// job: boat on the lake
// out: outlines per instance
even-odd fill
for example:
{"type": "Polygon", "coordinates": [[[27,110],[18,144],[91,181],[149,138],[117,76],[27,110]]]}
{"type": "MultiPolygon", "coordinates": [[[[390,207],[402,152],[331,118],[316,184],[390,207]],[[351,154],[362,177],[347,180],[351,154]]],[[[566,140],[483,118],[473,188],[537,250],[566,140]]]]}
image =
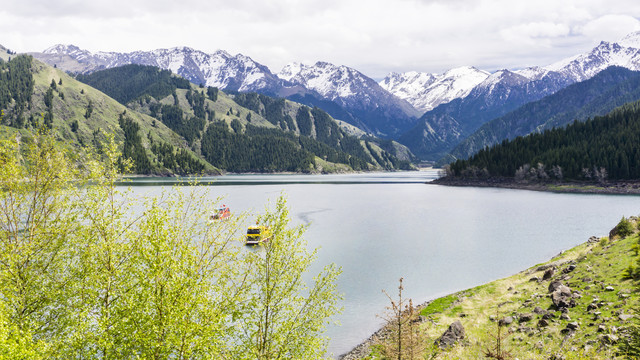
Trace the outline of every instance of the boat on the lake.
{"type": "Polygon", "coordinates": [[[249,226],[247,230],[246,241],[246,245],[255,245],[266,242],[270,240],[272,235],[269,226],[255,225],[257,226],[249,226]]]}
{"type": "Polygon", "coordinates": [[[231,216],[230,208],[226,205],[222,205],[222,206],[215,210],[213,210],[210,216],[210,220],[224,220],[230,218],[231,216]]]}

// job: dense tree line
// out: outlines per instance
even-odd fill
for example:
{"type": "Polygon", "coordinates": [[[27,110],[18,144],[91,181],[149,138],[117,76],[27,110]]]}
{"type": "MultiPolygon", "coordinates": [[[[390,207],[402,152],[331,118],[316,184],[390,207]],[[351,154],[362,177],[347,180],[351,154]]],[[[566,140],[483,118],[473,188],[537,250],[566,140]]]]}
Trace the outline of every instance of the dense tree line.
{"type": "Polygon", "coordinates": [[[312,120],[310,115],[309,108],[305,106],[301,106],[298,110],[296,114],[296,121],[301,135],[307,136],[311,136],[312,132],[312,120]]]}
{"type": "MultiPolygon", "coordinates": [[[[295,121],[286,111],[286,103],[284,99],[275,99],[258,93],[237,93],[233,99],[240,105],[260,114],[273,124],[286,131],[295,129],[297,122],[297,127],[302,137],[299,141],[302,146],[320,157],[332,162],[348,164],[358,170],[368,168],[362,163],[373,163],[373,159],[367,152],[358,138],[347,135],[331,117],[328,113],[316,107],[312,109],[306,106],[300,107],[296,113],[295,121]],[[301,139],[305,136],[311,137],[315,128],[315,140],[326,145],[335,151],[330,151],[326,148],[313,143],[310,139],[301,139]]],[[[408,166],[408,164],[401,163],[392,155],[385,152],[383,156],[387,157],[388,161],[381,160],[380,166],[391,168],[385,164],[408,166]]]]}
{"type": "Polygon", "coordinates": [[[207,87],[207,96],[211,101],[216,102],[218,97],[218,93],[219,91],[217,87],[209,87],[211,86],[207,87]]]}
{"type": "Polygon", "coordinates": [[[186,94],[186,98],[194,113],[195,117],[205,119],[207,115],[205,105],[205,100],[206,98],[204,94],[198,91],[193,91],[189,89],[186,94]]]}
{"type": "Polygon", "coordinates": [[[225,122],[215,122],[208,127],[202,139],[201,148],[202,154],[209,163],[219,168],[234,172],[267,172],[280,171],[307,172],[315,166],[315,159],[313,154],[303,149],[295,142],[285,136],[267,136],[254,133],[250,135],[232,132],[225,122]]]}
{"type": "Polygon", "coordinates": [[[298,143],[301,148],[329,162],[338,163],[349,165],[355,170],[367,170],[368,166],[367,161],[362,158],[351,155],[343,151],[336,149],[316,140],[316,139],[306,136],[299,136],[291,132],[284,132],[278,129],[273,129],[248,125],[246,128],[246,134],[250,136],[279,137],[284,137],[295,143],[298,143]]]}
{"type": "Polygon", "coordinates": [[[148,158],[145,150],[142,144],[141,138],[139,134],[140,126],[130,118],[123,113],[119,115],[119,125],[123,131],[125,138],[120,162],[121,170],[124,170],[124,160],[131,159],[133,166],[132,171],[137,174],[150,174],[153,170],[152,165],[148,158]]]}
{"type": "Polygon", "coordinates": [[[168,127],[186,139],[189,144],[192,144],[194,140],[200,138],[201,133],[204,129],[206,121],[203,118],[193,117],[186,121],[185,115],[179,106],[171,105],[163,105],[161,109],[161,121],[168,127]]]}
{"type": "Polygon", "coordinates": [[[197,159],[185,149],[176,149],[173,145],[160,141],[152,141],[151,147],[151,151],[156,155],[159,165],[175,174],[183,175],[203,173],[205,166],[201,161],[197,159]]]}
{"type": "Polygon", "coordinates": [[[283,98],[273,98],[265,95],[254,93],[240,93],[235,95],[234,100],[239,105],[249,109],[261,115],[270,122],[275,125],[284,130],[295,131],[296,127],[293,118],[286,112],[286,100],[283,98]]]}
{"type": "Polygon", "coordinates": [[[125,104],[144,95],[149,95],[159,100],[173,93],[177,88],[182,89],[190,89],[190,84],[188,80],[174,75],[168,70],[163,70],[153,66],[131,64],[99,71],[89,74],[81,74],[77,75],[76,79],[93,87],[103,92],[123,104],[125,104]]]}
{"type": "Polygon", "coordinates": [[[450,165],[451,174],[457,176],[473,176],[480,175],[508,177],[530,177],[534,172],[537,179],[551,178],[601,180],[608,179],[619,180],[640,179],[640,101],[623,106],[604,116],[581,122],[576,121],[565,128],[558,128],[504,142],[493,147],[482,150],[468,160],[458,160],[450,165]]]}
{"type": "Polygon", "coordinates": [[[4,110],[4,118],[0,117],[2,124],[8,125],[19,128],[23,127],[25,123],[23,114],[25,109],[29,106],[35,83],[31,70],[32,60],[32,56],[23,55],[19,55],[9,61],[0,60],[0,110],[4,110]],[[6,110],[15,101],[11,117],[6,110]]]}

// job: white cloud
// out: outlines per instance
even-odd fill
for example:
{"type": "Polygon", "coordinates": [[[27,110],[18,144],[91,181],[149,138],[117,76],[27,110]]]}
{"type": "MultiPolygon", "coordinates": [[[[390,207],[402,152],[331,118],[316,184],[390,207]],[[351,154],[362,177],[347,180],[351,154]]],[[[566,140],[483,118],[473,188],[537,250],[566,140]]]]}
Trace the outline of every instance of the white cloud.
{"type": "Polygon", "coordinates": [[[243,53],[268,66],[275,72],[291,61],[310,62],[322,60],[354,67],[373,77],[381,77],[390,71],[404,71],[413,70],[439,72],[456,66],[471,65],[489,70],[547,64],[590,49],[601,40],[616,40],[631,31],[640,29],[640,3],[636,0],[548,0],[524,1],[502,0],[369,0],[365,2],[354,0],[234,0],[108,0],[81,1],[77,0],[21,0],[4,4],[0,12],[0,44],[19,51],[38,51],[57,43],[71,43],[90,50],[122,51],[145,50],[185,45],[208,52],[224,49],[232,53],[243,53]]]}
{"type": "Polygon", "coordinates": [[[594,41],[615,41],[632,32],[640,30],[640,21],[635,17],[623,14],[609,14],[597,18],[577,27],[576,31],[594,41]]]}

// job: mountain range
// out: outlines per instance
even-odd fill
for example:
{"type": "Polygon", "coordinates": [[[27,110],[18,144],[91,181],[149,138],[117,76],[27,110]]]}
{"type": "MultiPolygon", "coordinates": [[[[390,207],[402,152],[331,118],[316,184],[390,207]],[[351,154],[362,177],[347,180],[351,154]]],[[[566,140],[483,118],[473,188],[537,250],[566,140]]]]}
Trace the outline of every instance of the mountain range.
{"type": "Polygon", "coordinates": [[[355,69],[319,61],[312,65],[293,63],[287,65],[278,73],[242,54],[233,55],[221,50],[209,54],[186,47],[126,53],[106,52],[92,53],[72,45],[57,45],[33,56],[66,71],[77,73],[86,73],[131,63],[157,66],[169,70],[197,84],[217,87],[233,92],[255,92],[283,97],[311,106],[320,107],[336,118],[347,122],[377,136],[400,140],[422,159],[437,160],[449,152],[484,124],[530,102],[539,100],[572,84],[589,79],[601,71],[613,65],[640,71],[640,31],[628,35],[616,42],[602,42],[590,51],[541,67],[537,66],[515,70],[503,69],[490,73],[470,66],[452,69],[441,74],[433,74],[416,72],[392,73],[378,83],[355,69]]]}
{"type": "Polygon", "coordinates": [[[229,95],[215,87],[194,84],[170,71],[153,66],[130,64],[71,76],[60,69],[43,63],[23,54],[17,55],[0,46],[0,130],[5,138],[29,137],[31,132],[45,128],[79,154],[92,147],[100,148],[104,136],[112,136],[122,152],[122,157],[132,159],[133,173],[162,175],[215,174],[222,171],[241,172],[327,172],[358,171],[409,168],[411,154],[399,144],[370,137],[364,138],[348,126],[336,121],[319,108],[312,108],[283,99],[247,92],[229,95]]]}

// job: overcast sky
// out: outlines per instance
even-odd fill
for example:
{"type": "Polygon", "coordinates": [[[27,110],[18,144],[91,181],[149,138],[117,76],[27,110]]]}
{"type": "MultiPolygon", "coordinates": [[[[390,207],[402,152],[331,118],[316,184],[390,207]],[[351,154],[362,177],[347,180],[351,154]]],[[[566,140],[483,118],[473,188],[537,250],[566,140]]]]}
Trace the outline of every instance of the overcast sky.
{"type": "Polygon", "coordinates": [[[601,41],[614,41],[631,32],[640,30],[640,0],[316,0],[7,0],[0,7],[0,44],[18,52],[39,51],[58,43],[75,45],[91,51],[128,51],[187,46],[207,52],[223,49],[233,54],[242,53],[278,72],[286,64],[293,61],[311,63],[320,60],[356,68],[370,77],[381,78],[391,71],[401,72],[414,70],[438,73],[457,66],[469,65],[491,71],[503,68],[515,69],[536,65],[542,66],[591,49],[601,41]]]}

